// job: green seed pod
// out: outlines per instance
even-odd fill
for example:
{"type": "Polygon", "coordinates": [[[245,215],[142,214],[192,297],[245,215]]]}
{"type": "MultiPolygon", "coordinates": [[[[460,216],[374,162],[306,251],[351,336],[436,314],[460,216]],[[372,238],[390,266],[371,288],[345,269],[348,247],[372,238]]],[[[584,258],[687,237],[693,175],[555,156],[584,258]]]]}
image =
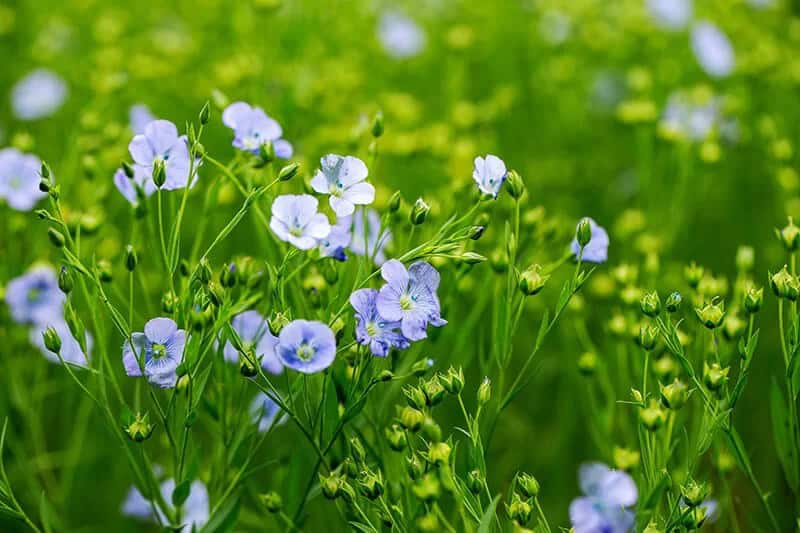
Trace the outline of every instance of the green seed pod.
{"type": "Polygon", "coordinates": [[[402,196],[400,191],[395,191],[390,198],[388,204],[388,209],[390,213],[396,213],[400,208],[402,201],[402,196]]]}
{"type": "Polygon", "coordinates": [[[66,265],[62,265],[59,271],[58,280],[58,285],[61,291],[68,295],[73,289],[74,287],[74,279],[72,274],[70,270],[66,265]]]}
{"type": "Polygon", "coordinates": [[[704,267],[697,265],[694,261],[684,268],[684,275],[688,285],[695,290],[697,288],[704,274],[704,267]]]}
{"type": "Polygon", "coordinates": [[[659,331],[657,326],[647,325],[642,324],[640,328],[638,340],[639,345],[646,351],[650,351],[654,349],[658,338],[659,331]]]}
{"type": "Polygon", "coordinates": [[[280,170],[278,174],[278,179],[284,182],[289,181],[297,175],[299,171],[299,164],[294,162],[287,165],[283,166],[280,170]]]}
{"type": "Polygon", "coordinates": [[[522,197],[525,191],[525,184],[518,172],[514,170],[509,170],[506,176],[506,188],[509,194],[513,199],[518,200],[522,197]]]}
{"type": "Polygon", "coordinates": [[[371,132],[373,137],[377,138],[381,137],[384,131],[384,117],[382,111],[378,111],[375,116],[372,123],[371,132]]]}
{"type": "Polygon", "coordinates": [[[463,371],[459,366],[458,370],[451,366],[448,371],[447,374],[440,376],[439,380],[446,391],[451,394],[456,395],[460,393],[464,386],[464,378],[463,371]]]}
{"type": "Polygon", "coordinates": [[[381,472],[380,471],[376,473],[369,470],[363,471],[358,482],[360,491],[368,500],[375,500],[383,494],[384,490],[384,485],[381,472]]]}
{"type": "Polygon", "coordinates": [[[593,352],[585,352],[578,358],[578,369],[581,374],[587,377],[593,376],[597,370],[598,360],[597,355],[593,352]]]}
{"type": "Polygon", "coordinates": [[[478,390],[477,395],[478,406],[484,406],[490,401],[491,397],[491,380],[486,376],[481,383],[478,390]]]}
{"type": "Polygon", "coordinates": [[[720,326],[725,318],[724,305],[721,303],[712,302],[707,304],[701,308],[696,308],[695,311],[702,324],[709,329],[714,329],[720,326]]]}
{"type": "Polygon", "coordinates": [[[430,444],[428,451],[428,461],[432,464],[439,466],[448,463],[451,452],[451,446],[445,442],[438,442],[430,444]]]}
{"type": "Polygon", "coordinates": [[[783,245],[787,252],[792,252],[797,251],[800,246],[800,229],[793,222],[792,217],[789,217],[787,225],[780,230],[776,229],[776,235],[783,245]]]}
{"type": "Polygon", "coordinates": [[[178,298],[173,291],[168,291],[162,296],[161,305],[162,309],[166,314],[170,314],[174,313],[177,306],[179,302],[178,298]]]}
{"type": "Polygon", "coordinates": [[[343,486],[345,481],[343,477],[335,473],[331,473],[328,477],[321,474],[319,477],[321,490],[324,496],[328,499],[333,500],[339,497],[342,493],[343,486]]]}
{"type": "Polygon", "coordinates": [[[527,473],[523,473],[517,477],[517,486],[522,493],[527,498],[534,498],[538,496],[540,488],[538,481],[534,477],[527,473]]]}
{"type": "Polygon", "coordinates": [[[412,486],[412,490],[415,496],[421,500],[429,503],[435,501],[440,497],[441,491],[441,484],[437,476],[430,472],[416,480],[418,481],[412,486]]]}
{"type": "Polygon", "coordinates": [[[149,418],[148,414],[137,413],[134,421],[125,428],[125,432],[132,441],[140,443],[148,439],[152,434],[154,427],[153,425],[149,423],[149,418]]]}
{"type": "Polygon", "coordinates": [[[202,125],[207,125],[210,119],[210,105],[208,101],[204,103],[204,104],[200,111],[199,116],[199,120],[202,125]]]}
{"type": "Polygon", "coordinates": [[[406,471],[412,480],[416,480],[421,477],[425,470],[425,466],[416,454],[406,457],[405,461],[406,467],[406,471]]]}
{"type": "Polygon", "coordinates": [[[543,289],[550,277],[549,275],[541,275],[541,265],[535,264],[524,271],[520,276],[518,286],[522,293],[527,296],[532,296],[538,294],[543,289]]]}
{"type": "Polygon", "coordinates": [[[667,299],[665,307],[668,313],[674,313],[678,311],[682,302],[682,298],[681,294],[676,291],[670,294],[667,299]]]}
{"type": "Polygon", "coordinates": [[[727,382],[730,369],[729,367],[722,368],[719,363],[714,363],[709,366],[707,362],[704,362],[703,377],[704,383],[709,390],[713,391],[717,391],[727,382]]]}
{"type": "Polygon", "coordinates": [[[744,306],[746,311],[751,314],[757,313],[761,309],[763,302],[763,288],[756,288],[751,286],[747,290],[744,297],[744,306]]]}
{"type": "Polygon", "coordinates": [[[419,430],[425,418],[424,414],[420,411],[412,407],[408,406],[401,411],[400,418],[400,423],[404,428],[414,432],[419,430]]]}
{"type": "Polygon", "coordinates": [[[385,428],[385,435],[390,447],[394,451],[399,452],[405,449],[407,445],[407,440],[405,431],[397,424],[393,424],[390,428],[385,428]]]}
{"type": "Polygon", "coordinates": [[[101,259],[97,261],[96,266],[99,278],[101,282],[108,283],[112,281],[113,277],[113,271],[111,263],[105,259],[101,259]]]}
{"type": "Polygon", "coordinates": [[[484,486],[484,478],[481,473],[479,469],[474,469],[467,473],[467,485],[471,493],[474,495],[480,494],[483,490],[484,486]]]}
{"type": "Polygon", "coordinates": [[[662,427],[666,420],[666,414],[657,401],[651,399],[649,406],[644,408],[640,409],[639,416],[641,422],[644,427],[650,431],[655,431],[662,427]]]}
{"type": "Polygon", "coordinates": [[[425,405],[430,406],[434,406],[440,403],[443,398],[446,391],[440,382],[438,375],[435,375],[422,385],[422,391],[424,392],[425,400],[425,405]]]}
{"type": "Polygon", "coordinates": [[[689,397],[690,392],[686,384],[675,378],[673,382],[665,386],[660,384],[661,401],[664,406],[671,410],[676,411],[682,408],[686,403],[689,397]]]}

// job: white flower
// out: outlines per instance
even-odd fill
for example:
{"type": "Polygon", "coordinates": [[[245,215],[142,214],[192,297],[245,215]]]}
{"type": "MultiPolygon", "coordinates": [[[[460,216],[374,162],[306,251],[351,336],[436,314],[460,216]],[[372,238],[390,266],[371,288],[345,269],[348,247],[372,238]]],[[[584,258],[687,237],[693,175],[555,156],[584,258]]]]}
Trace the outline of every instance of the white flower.
{"type": "Polygon", "coordinates": [[[735,60],[733,48],[728,38],[720,29],[710,22],[699,22],[693,27],[691,35],[691,45],[696,58],[702,69],[712,77],[726,77],[733,71],[735,60]]]}
{"type": "Polygon", "coordinates": [[[14,115],[19,119],[28,121],[47,117],[53,114],[60,108],[67,96],[68,90],[66,85],[62,78],[47,69],[37,69],[28,74],[13,87],[11,97],[14,115]]]}
{"type": "Polygon", "coordinates": [[[356,205],[370,205],[375,199],[375,188],[365,181],[368,175],[368,170],[364,162],[353,156],[341,156],[334,154],[329,154],[320,159],[321,168],[315,174],[311,181],[311,186],[317,192],[323,194],[330,194],[329,202],[331,207],[337,216],[347,216],[353,213],[356,205]]]}
{"type": "Polygon", "coordinates": [[[496,198],[505,180],[507,172],[505,163],[499,158],[490,154],[484,158],[479,156],[475,158],[474,163],[473,178],[482,192],[491,195],[496,198]]]}
{"type": "Polygon", "coordinates": [[[325,215],[317,212],[318,204],[317,199],[309,195],[283,195],[276,198],[271,207],[272,216],[270,226],[273,232],[282,240],[288,242],[302,250],[308,250],[316,246],[319,240],[328,236],[331,230],[330,223],[325,215]]]}

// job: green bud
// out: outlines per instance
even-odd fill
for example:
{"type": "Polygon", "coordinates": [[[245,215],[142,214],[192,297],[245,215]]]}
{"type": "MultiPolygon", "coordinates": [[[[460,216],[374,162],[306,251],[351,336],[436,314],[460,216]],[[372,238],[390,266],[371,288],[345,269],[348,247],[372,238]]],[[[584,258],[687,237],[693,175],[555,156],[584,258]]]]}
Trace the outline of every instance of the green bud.
{"type": "Polygon", "coordinates": [[[44,193],[48,193],[51,191],[52,185],[52,184],[49,178],[42,176],[39,183],[39,190],[44,193]]]}
{"type": "Polygon", "coordinates": [[[659,331],[657,326],[641,324],[640,328],[638,341],[640,346],[647,351],[653,350],[658,339],[659,331]]]}
{"type": "Polygon", "coordinates": [[[440,381],[445,390],[449,393],[455,395],[460,393],[464,386],[464,378],[463,371],[459,366],[458,370],[451,366],[448,371],[447,374],[440,376],[440,381]]]}
{"type": "Polygon", "coordinates": [[[535,264],[530,267],[520,274],[518,285],[519,288],[522,293],[527,296],[532,296],[538,294],[543,289],[550,277],[549,275],[541,275],[541,265],[535,264]]]}
{"type": "Polygon", "coordinates": [[[656,431],[665,423],[666,417],[666,413],[655,400],[651,400],[650,404],[646,407],[640,409],[639,416],[641,422],[644,427],[650,431],[656,431]]]}
{"type": "Polygon", "coordinates": [[[377,138],[381,137],[384,131],[384,117],[382,111],[378,111],[373,119],[371,131],[373,137],[377,138]]]}
{"type": "Polygon", "coordinates": [[[387,382],[391,381],[394,377],[394,375],[392,371],[388,370],[382,370],[378,376],[378,380],[382,382],[387,382]]]}
{"type": "Polygon", "coordinates": [[[212,277],[212,273],[210,265],[207,258],[203,257],[200,261],[197,268],[197,277],[200,282],[204,284],[208,284],[212,277]]]}
{"type": "Polygon", "coordinates": [[[484,478],[481,473],[479,469],[474,469],[467,473],[467,485],[470,491],[473,495],[477,495],[483,491],[484,483],[484,478]]]}
{"type": "Polygon", "coordinates": [[[390,198],[388,204],[388,209],[390,213],[396,213],[400,208],[402,201],[402,195],[400,191],[395,191],[390,198]]]}
{"type": "Polygon", "coordinates": [[[285,326],[289,324],[290,320],[286,314],[280,312],[276,312],[268,319],[268,324],[270,331],[274,336],[278,336],[280,332],[285,326]]]}
{"type": "Polygon", "coordinates": [[[525,191],[525,184],[518,172],[514,170],[509,170],[506,176],[506,188],[509,194],[513,199],[518,200],[522,197],[525,191]]]}
{"type": "Polygon", "coordinates": [[[149,423],[149,418],[148,414],[137,413],[134,421],[125,428],[125,432],[132,441],[140,443],[148,439],[152,434],[154,427],[153,425],[149,423]]]}
{"type": "Polygon", "coordinates": [[[576,233],[576,239],[578,243],[581,248],[585,247],[590,241],[592,236],[591,226],[591,222],[588,218],[584,218],[579,221],[577,226],[576,233]]]}
{"type": "Polygon", "coordinates": [[[721,325],[725,317],[724,304],[712,301],[701,308],[696,308],[695,311],[702,324],[709,329],[715,329],[721,325]]]}
{"type": "Polygon", "coordinates": [[[481,383],[478,390],[477,395],[478,406],[484,406],[490,401],[491,397],[491,380],[486,376],[481,383]]]}
{"type": "Polygon", "coordinates": [[[421,377],[429,370],[432,365],[432,360],[425,358],[417,361],[413,364],[411,368],[411,372],[417,377],[421,377]]]}
{"type": "Polygon", "coordinates": [[[438,443],[433,443],[429,446],[427,458],[430,463],[439,466],[448,463],[451,452],[451,446],[445,442],[436,442],[438,443]]]}
{"type": "Polygon", "coordinates": [[[503,273],[507,271],[508,267],[508,260],[507,255],[504,251],[500,249],[496,249],[491,253],[489,258],[490,264],[493,270],[497,273],[503,273]]]}
{"type": "Polygon", "coordinates": [[[743,335],[747,327],[747,323],[739,317],[737,313],[733,313],[728,315],[722,327],[722,332],[725,339],[729,341],[737,339],[743,335]]]}
{"type": "Polygon", "coordinates": [[[241,375],[250,378],[258,375],[258,365],[259,363],[256,358],[255,353],[251,350],[239,351],[240,371],[241,375]]]}
{"type": "Polygon", "coordinates": [[[362,443],[357,437],[352,437],[350,441],[351,454],[357,465],[365,462],[366,458],[366,453],[362,443]]]}
{"type": "Polygon", "coordinates": [[[473,265],[481,263],[487,261],[487,258],[477,253],[473,252],[464,252],[459,258],[460,260],[469,265],[473,265]]]}
{"type": "Polygon", "coordinates": [[[407,440],[405,431],[397,424],[393,424],[390,428],[385,428],[385,435],[391,449],[397,452],[404,450],[407,445],[407,440]]]}
{"type": "Polygon", "coordinates": [[[784,228],[775,230],[776,235],[783,245],[786,251],[793,252],[800,248],[800,229],[793,222],[792,216],[788,218],[788,223],[784,228]]]}
{"type": "Polygon", "coordinates": [[[707,519],[707,511],[706,507],[701,505],[690,509],[681,515],[681,523],[688,531],[700,529],[707,519]]]}
{"type": "Polygon", "coordinates": [[[741,272],[749,272],[753,269],[755,257],[755,253],[753,248],[749,246],[741,246],[737,249],[736,262],[737,269],[741,272]]]}
{"type": "Polygon", "coordinates": [[[328,499],[333,500],[337,498],[341,495],[345,481],[343,477],[336,473],[332,473],[328,476],[320,475],[319,477],[321,490],[324,496],[328,499]]]}
{"type": "Polygon", "coordinates": [[[54,228],[50,227],[47,232],[48,237],[52,245],[58,248],[63,248],[65,244],[65,239],[63,234],[54,228]]]}
{"type": "Polygon", "coordinates": [[[674,313],[678,311],[682,302],[682,298],[681,294],[676,291],[668,296],[665,307],[668,313],[674,313]]]}
{"type": "Polygon", "coordinates": [[[578,369],[581,374],[588,377],[594,375],[596,371],[598,363],[598,358],[595,352],[584,352],[578,359],[578,369]]]}
{"type": "MultiPolygon", "coordinates": [[[[272,491],[267,493],[259,495],[259,500],[268,512],[272,513],[276,513],[280,512],[283,508],[283,502],[281,496],[276,492],[272,491]]],[[[202,117],[201,120],[202,123],[202,117]]]]}
{"type": "Polygon", "coordinates": [[[729,367],[722,368],[719,363],[714,363],[709,366],[707,362],[704,362],[703,377],[704,382],[707,388],[712,391],[717,391],[727,382],[730,369],[729,367]]]}
{"type": "Polygon", "coordinates": [[[201,125],[207,125],[210,119],[210,106],[208,101],[204,103],[204,104],[200,111],[199,116],[199,120],[201,125]]]}
{"type": "Polygon", "coordinates": [[[411,455],[406,457],[405,462],[406,467],[406,471],[412,480],[416,480],[420,478],[424,472],[426,466],[422,463],[417,455],[411,455]]]}
{"type": "Polygon", "coordinates": [[[138,263],[138,257],[135,250],[132,245],[126,245],[125,256],[125,261],[126,269],[130,272],[134,271],[138,263]]]}
{"type": "Polygon", "coordinates": [[[664,406],[671,410],[676,411],[682,408],[689,398],[690,392],[687,386],[676,377],[673,382],[667,385],[660,385],[661,401],[664,406]]]}
{"type": "Polygon", "coordinates": [[[424,223],[430,211],[430,207],[422,198],[418,198],[412,207],[410,214],[410,222],[414,225],[420,225],[424,223]]]}
{"type": "Polygon", "coordinates": [[[431,379],[424,383],[422,387],[425,397],[425,402],[427,406],[434,406],[441,402],[446,391],[440,382],[438,375],[431,378],[431,379]]]}
{"type": "Polygon", "coordinates": [[[506,509],[510,519],[521,525],[525,525],[530,520],[532,512],[532,506],[526,501],[520,498],[515,493],[510,504],[506,504],[506,509]]]}
{"type": "Polygon", "coordinates": [[[437,476],[433,473],[429,472],[417,480],[412,487],[412,490],[415,496],[421,500],[429,503],[435,501],[440,497],[441,489],[441,484],[437,476]]]}
{"type": "Polygon", "coordinates": [[[424,414],[420,411],[412,407],[408,406],[401,411],[400,418],[400,423],[404,428],[414,432],[419,430],[425,418],[424,414]]]}
{"type": "Polygon", "coordinates": [[[152,175],[152,179],[157,188],[161,188],[165,183],[166,179],[166,175],[165,164],[163,160],[159,159],[154,161],[152,175]]]}
{"type": "Polygon", "coordinates": [[[132,166],[129,162],[125,161],[121,162],[121,166],[125,175],[128,179],[132,179],[133,178],[135,174],[134,170],[132,166]]]}
{"type": "Polygon", "coordinates": [[[48,326],[42,333],[42,335],[45,347],[51,352],[56,354],[60,353],[62,342],[60,337],[56,330],[52,326],[48,326]]]}
{"type": "Polygon", "coordinates": [[[284,182],[292,179],[298,174],[299,170],[299,164],[293,162],[282,167],[279,172],[278,177],[279,180],[284,182]]]}
{"type": "Polygon", "coordinates": [[[796,301],[800,292],[800,283],[797,278],[789,273],[786,265],[776,274],[770,276],[770,285],[775,295],[780,298],[784,298],[792,301],[796,301]]]}
{"type": "Polygon", "coordinates": [[[384,490],[384,485],[381,472],[375,473],[371,471],[364,471],[361,476],[358,482],[360,491],[365,497],[371,500],[375,500],[383,494],[384,490]]]}
{"type": "Polygon", "coordinates": [[[756,288],[751,286],[747,290],[744,296],[744,306],[746,311],[751,314],[757,313],[761,309],[763,302],[763,288],[756,288]]]}
{"type": "Polygon", "coordinates": [[[703,277],[704,271],[704,267],[697,265],[694,261],[684,268],[684,275],[688,285],[692,288],[696,289],[699,285],[700,281],[703,277]]]}
{"type": "Polygon", "coordinates": [[[662,381],[667,381],[678,374],[678,370],[677,366],[673,358],[667,355],[666,355],[654,361],[653,370],[657,377],[662,381]]]}
{"type": "Polygon", "coordinates": [[[259,146],[259,156],[260,160],[264,163],[269,163],[275,160],[276,157],[275,152],[274,143],[270,140],[268,140],[259,146]]]}
{"type": "Polygon", "coordinates": [[[70,270],[66,265],[62,265],[59,272],[58,279],[58,285],[61,291],[68,295],[73,289],[74,287],[74,281],[73,276],[70,270]]]}
{"type": "Polygon", "coordinates": [[[540,488],[538,481],[534,477],[526,473],[517,476],[517,486],[526,498],[534,498],[538,496],[540,488]]]}
{"type": "Polygon", "coordinates": [[[410,385],[403,388],[404,394],[409,405],[417,409],[423,409],[427,404],[427,399],[425,393],[421,387],[413,386],[410,385]]]}
{"type": "Polygon", "coordinates": [[[661,308],[661,302],[657,292],[653,291],[643,295],[640,301],[640,306],[642,313],[649,317],[654,318],[660,314],[661,308]]]}
{"type": "Polygon", "coordinates": [[[162,309],[166,314],[170,314],[174,313],[177,306],[179,302],[178,298],[175,293],[171,291],[167,291],[162,297],[161,304],[162,309]]]}
{"type": "Polygon", "coordinates": [[[113,277],[113,271],[111,263],[105,259],[101,259],[97,261],[96,266],[98,276],[101,282],[108,283],[112,281],[113,277]]]}
{"type": "MultiPolygon", "coordinates": [[[[41,177],[48,180],[51,176],[51,172],[48,164],[44,161],[42,161],[41,164],[40,169],[40,173],[41,177]]],[[[44,191],[42,192],[46,192],[48,191],[44,191]]]]}
{"type": "Polygon", "coordinates": [[[237,281],[237,269],[235,263],[231,263],[223,266],[219,276],[221,285],[226,288],[230,288],[234,287],[237,281]]]}
{"type": "Polygon", "coordinates": [[[681,488],[681,494],[688,507],[697,507],[709,496],[709,488],[703,483],[697,483],[694,479],[689,479],[681,488]]]}
{"type": "Polygon", "coordinates": [[[420,432],[425,439],[429,442],[438,442],[442,440],[442,432],[440,427],[431,416],[426,416],[421,428],[420,432]]]}

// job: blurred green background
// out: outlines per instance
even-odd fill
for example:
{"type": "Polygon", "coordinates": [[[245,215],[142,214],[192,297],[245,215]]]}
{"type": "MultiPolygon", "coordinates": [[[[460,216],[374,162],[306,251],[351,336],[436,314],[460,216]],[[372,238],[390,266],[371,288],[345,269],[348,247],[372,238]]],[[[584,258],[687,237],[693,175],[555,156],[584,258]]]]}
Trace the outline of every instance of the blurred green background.
{"type": "MultiPolygon", "coordinates": [[[[99,256],[117,257],[124,243],[129,207],[113,188],[111,176],[127,153],[129,106],[144,102],[155,115],[183,125],[215,91],[261,106],[280,123],[307,170],[326,152],[348,153],[378,109],[387,117],[379,168],[371,174],[381,202],[399,188],[408,199],[423,195],[437,212],[452,209],[452,190],[470,184],[474,155],[494,152],[521,173],[528,187],[528,206],[543,206],[551,232],[566,246],[576,219],[587,214],[609,229],[611,244],[605,275],[622,262],[642,266],[640,287],[666,292],[684,287],[682,267],[692,259],[733,281],[736,248],[743,243],[756,249],[755,280],[761,285],[785,260],[772,228],[784,226],[786,214],[800,215],[797,151],[800,75],[800,14],[791,2],[695,1],[692,20],[710,20],[728,36],[736,57],[732,73],[716,78],[701,69],[691,45],[690,26],[664,29],[644,0],[525,0],[489,2],[431,0],[415,2],[309,0],[169,1],[20,0],[0,5],[0,146],[15,145],[48,160],[76,217],[90,214],[103,222],[103,237],[95,242],[99,256]],[[14,84],[33,68],[47,67],[65,80],[70,94],[54,116],[33,122],[15,119],[9,95],[14,84]],[[680,92],[693,105],[718,104],[716,126],[700,139],[676,138],[663,121],[672,95],[680,92]],[[397,57],[380,37],[386,15],[408,17],[417,27],[420,48],[408,57],[397,57]]],[[[115,531],[140,531],[141,523],[117,518],[131,480],[128,468],[88,404],[63,391],[72,385],[27,342],[27,331],[11,324],[4,308],[0,328],[3,371],[0,412],[10,420],[5,464],[22,503],[36,509],[42,487],[73,487],[55,507],[71,531],[92,531],[113,522],[115,531]],[[76,432],[75,424],[99,429],[76,432]]],[[[575,364],[583,349],[576,338],[576,319],[568,315],[543,350],[531,385],[501,420],[490,451],[491,484],[500,491],[518,469],[534,472],[542,485],[542,502],[557,524],[566,524],[568,501],[577,494],[576,467],[585,460],[611,458],[587,437],[586,383],[575,364]]],[[[772,301],[759,319],[764,328],[751,381],[735,417],[757,472],[787,528],[792,521],[791,502],[772,444],[767,391],[771,378],[781,372],[772,301]]],[[[5,210],[0,225],[10,238],[0,245],[0,286],[37,260],[55,258],[34,215],[5,210]]],[[[616,299],[591,285],[577,313],[601,347],[616,299]]],[[[202,143],[222,160],[233,153],[227,129],[213,120],[202,143]]],[[[743,475],[730,480],[742,512],[761,513],[743,475]]],[[[287,462],[298,437],[287,432],[273,443],[275,458],[287,462]]],[[[524,353],[539,325],[534,312],[516,341],[524,353]]],[[[317,500],[312,506],[309,530],[324,527],[327,503],[317,500]]],[[[470,359],[439,344],[431,355],[446,364],[470,359]]],[[[466,299],[475,299],[492,270],[483,267],[466,299]]],[[[243,231],[229,250],[246,251],[251,244],[243,231]]],[[[464,310],[444,310],[454,329],[464,310]]],[[[480,377],[473,364],[466,373],[474,386],[480,377]]],[[[542,298],[551,303],[558,294],[553,287],[542,298]]],[[[264,479],[279,486],[283,479],[266,475],[264,479]]],[[[497,240],[503,225],[489,228],[497,240]]]]}

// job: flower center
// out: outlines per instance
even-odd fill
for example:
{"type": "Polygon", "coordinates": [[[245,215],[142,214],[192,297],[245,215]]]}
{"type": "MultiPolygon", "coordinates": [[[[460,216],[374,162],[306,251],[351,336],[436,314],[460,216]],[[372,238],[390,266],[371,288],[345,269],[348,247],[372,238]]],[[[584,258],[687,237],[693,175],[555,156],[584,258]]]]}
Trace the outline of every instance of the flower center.
{"type": "Polygon", "coordinates": [[[254,133],[250,135],[243,138],[243,143],[244,147],[248,149],[253,150],[259,147],[261,143],[260,138],[259,140],[260,135],[258,133],[254,133]]]}
{"type": "Polygon", "coordinates": [[[337,180],[338,181],[330,183],[329,191],[332,196],[341,197],[344,190],[342,182],[337,180]]]}
{"type": "Polygon", "coordinates": [[[21,188],[23,181],[21,177],[17,176],[13,176],[9,179],[8,183],[9,187],[13,190],[17,190],[17,189],[21,188]]]}
{"type": "Polygon", "coordinates": [[[151,348],[151,359],[155,360],[159,360],[163,358],[167,355],[166,349],[164,345],[159,343],[154,343],[151,348]]]}
{"type": "Polygon", "coordinates": [[[33,303],[37,301],[38,301],[39,298],[41,293],[39,289],[35,287],[30,289],[29,289],[27,293],[27,299],[29,303],[33,303]]]}
{"type": "Polygon", "coordinates": [[[366,325],[366,329],[368,336],[373,337],[377,336],[380,332],[380,327],[377,323],[373,322],[368,322],[366,325]]]}
{"type": "Polygon", "coordinates": [[[400,298],[400,306],[402,310],[407,311],[413,309],[415,299],[411,296],[407,294],[403,294],[400,298]]]}
{"type": "Polygon", "coordinates": [[[303,234],[303,228],[296,224],[291,227],[290,226],[289,232],[292,236],[297,237],[301,237],[303,234]]]}
{"type": "Polygon", "coordinates": [[[297,349],[296,353],[297,357],[303,361],[308,361],[315,355],[315,350],[310,344],[303,342],[297,349]]]}

